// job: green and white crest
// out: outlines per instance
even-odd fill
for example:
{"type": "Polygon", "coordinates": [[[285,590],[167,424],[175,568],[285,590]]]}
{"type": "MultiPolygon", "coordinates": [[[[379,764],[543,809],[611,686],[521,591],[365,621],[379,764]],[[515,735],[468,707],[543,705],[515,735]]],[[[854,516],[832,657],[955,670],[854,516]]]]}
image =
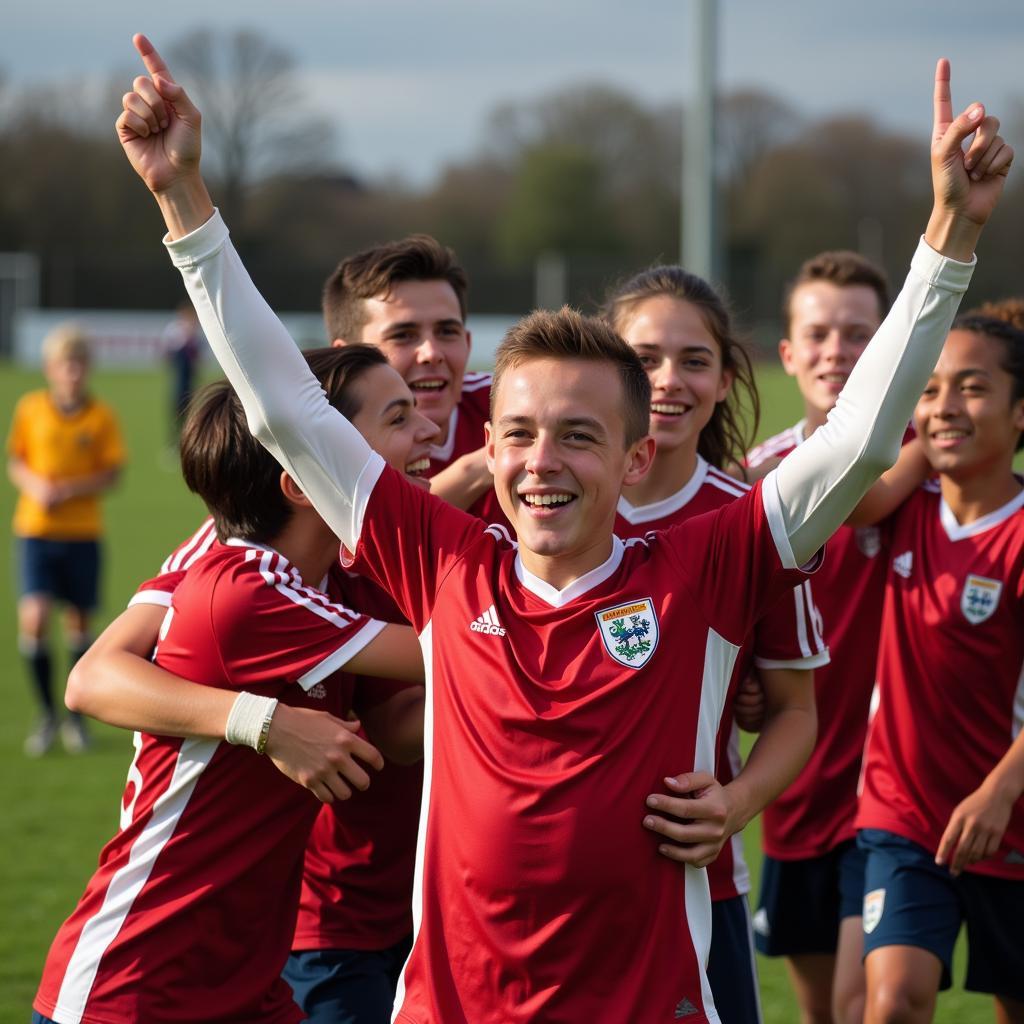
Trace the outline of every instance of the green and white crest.
{"type": "Polygon", "coordinates": [[[616,661],[630,668],[639,668],[646,664],[656,649],[659,637],[659,623],[650,598],[644,598],[628,602],[598,611],[595,615],[601,637],[608,652],[616,661]]]}

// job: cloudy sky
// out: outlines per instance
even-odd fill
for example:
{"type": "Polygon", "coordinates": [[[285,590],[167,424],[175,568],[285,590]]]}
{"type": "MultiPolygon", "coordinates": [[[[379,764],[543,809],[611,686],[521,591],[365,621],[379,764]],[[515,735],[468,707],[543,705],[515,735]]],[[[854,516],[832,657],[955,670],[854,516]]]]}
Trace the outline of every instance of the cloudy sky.
{"type": "MultiPolygon", "coordinates": [[[[500,101],[533,98],[567,83],[606,81],[654,102],[685,98],[690,87],[688,49],[692,31],[689,0],[290,0],[272,5],[236,0],[181,0],[156,6],[109,0],[90,6],[40,0],[10,6],[0,36],[0,73],[10,86],[102,79],[123,68],[127,87],[135,66],[130,36],[144,30],[158,46],[195,27],[255,28],[295,56],[310,105],[338,122],[341,156],[351,166],[367,174],[395,173],[414,183],[427,184],[445,163],[473,151],[489,110],[500,101]]],[[[751,85],[778,95],[806,113],[864,112],[889,125],[928,136],[931,82],[936,57],[951,57],[955,105],[982,98],[996,114],[1024,98],[1020,59],[1024,48],[1024,2],[1011,0],[863,0],[846,4],[793,0],[719,0],[719,78],[724,89],[751,85]]]]}

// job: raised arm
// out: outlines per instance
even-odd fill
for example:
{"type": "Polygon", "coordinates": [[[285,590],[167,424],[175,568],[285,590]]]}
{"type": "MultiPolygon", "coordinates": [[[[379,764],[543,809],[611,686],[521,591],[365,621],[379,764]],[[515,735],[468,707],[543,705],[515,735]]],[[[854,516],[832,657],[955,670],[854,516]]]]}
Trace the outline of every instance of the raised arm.
{"type": "Polygon", "coordinates": [[[384,464],[360,435],[329,403],[290,336],[255,288],[230,243],[226,228],[215,211],[199,170],[201,143],[201,116],[146,36],[136,35],[133,42],[149,74],[135,78],[132,91],[123,97],[123,111],[116,123],[117,135],[131,164],[153,194],[166,221],[171,258],[179,268],[210,345],[243,404],[251,430],[313,502],[345,546],[355,548],[368,496],[384,464]]]}
{"type": "Polygon", "coordinates": [[[845,519],[873,481],[896,460],[905,426],[936,361],[973,270],[975,245],[1000,196],[1013,153],[998,134],[998,122],[975,103],[953,119],[948,61],[940,60],[936,70],[931,158],[934,204],[923,241],[913,259],[909,276],[891,311],[859,360],[825,425],[778,466],[764,481],[765,506],[776,542],[790,566],[804,564],[845,519]],[[973,133],[974,139],[965,154],[962,143],[973,133]]]}

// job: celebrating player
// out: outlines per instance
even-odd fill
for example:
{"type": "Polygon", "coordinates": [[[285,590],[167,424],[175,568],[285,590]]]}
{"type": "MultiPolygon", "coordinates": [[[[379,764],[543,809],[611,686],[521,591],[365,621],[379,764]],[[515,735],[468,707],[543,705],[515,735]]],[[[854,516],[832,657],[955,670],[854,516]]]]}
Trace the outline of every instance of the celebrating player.
{"type": "Polygon", "coordinates": [[[1024,333],[1003,320],[970,313],[957,319],[915,411],[915,428],[940,484],[919,489],[884,526],[888,570],[877,676],[877,698],[865,754],[863,791],[855,823],[867,858],[863,919],[867,993],[866,1022],[931,1021],[938,990],[949,986],[952,953],[961,924],[966,921],[970,951],[966,988],[995,995],[997,1020],[1004,1024],[1024,1022],[1021,923],[1024,907],[1024,739],[1020,725],[1024,695],[1024,488],[1011,467],[1024,430],[1024,333]]]}
{"type": "MultiPolygon", "coordinates": [[[[818,713],[818,739],[810,759],[793,784],[765,810],[762,819],[763,866],[759,904],[754,922],[756,947],[767,956],[784,956],[805,1024],[855,1024],[864,1016],[860,917],[863,892],[863,855],[857,850],[853,823],[859,774],[874,678],[885,567],[877,528],[842,526],[830,541],[827,560],[815,581],[815,595],[828,630],[831,664],[815,673],[815,695],[818,713]]],[[[804,419],[751,451],[747,461],[754,473],[787,455],[824,425],[848,377],[889,308],[888,286],[882,272],[854,252],[826,252],[805,262],[787,289],[783,308],[787,334],[778,347],[784,368],[795,379],[804,403],[804,419]]]]}
{"type": "MultiPolygon", "coordinates": [[[[732,502],[750,489],[721,472],[720,467],[740,460],[749,441],[739,403],[741,390],[756,413],[758,401],[749,359],[735,337],[725,303],[705,281],[677,266],[661,266],[641,273],[618,287],[606,304],[605,316],[641,359],[651,383],[651,432],[657,445],[650,473],[640,482],[623,490],[614,532],[620,537],[640,537],[732,502]]],[[[731,687],[720,729],[715,774],[725,796],[736,797],[743,808],[738,820],[741,826],[793,779],[814,743],[813,669],[828,662],[807,581],[759,622],[753,646],[769,707],[759,739],[742,773],[732,707],[735,687],[731,687]]],[[[747,896],[750,882],[742,851],[742,834],[737,830],[708,867],[713,923],[708,975],[716,1008],[724,1024],[740,1024],[761,1019],[747,896]]],[[[671,838],[673,827],[664,814],[687,818],[684,797],[657,797],[661,814],[651,822],[671,838]]],[[[745,644],[733,678],[741,678],[751,667],[752,644],[745,644]]]]}
{"type": "MultiPolygon", "coordinates": [[[[713,769],[717,727],[738,648],[758,618],[803,578],[800,572],[882,469],[894,459],[907,416],[928,374],[971,272],[975,243],[994,206],[1012,155],[979,105],[938,121],[932,161],[937,201],[903,293],[847,384],[837,416],[747,495],[714,512],[625,546],[611,532],[621,487],[640,482],[653,459],[649,382],[635,354],[604,323],[571,313],[535,314],[511,330],[498,353],[487,448],[499,501],[520,543],[412,487],[379,458],[344,418],[327,405],[294,345],[245,275],[198,172],[200,116],[145,37],[135,42],[149,72],[126,97],[117,130],[127,156],[158,202],[169,230],[170,255],[181,270],[212,346],[242,397],[256,434],[299,480],[353,555],[353,565],[389,589],[420,635],[430,690],[426,711],[426,815],[421,832],[416,941],[400,989],[398,1021],[639,1019],[674,1014],[699,1022],[719,1020],[704,974],[711,918],[705,872],[657,859],[633,811],[653,781],[684,757],[697,771],[713,769]],[[963,162],[981,157],[984,174],[972,182],[963,162]]],[[[727,833],[714,780],[694,801],[687,839],[699,844],[727,833]]]]}
{"type": "MultiPolygon", "coordinates": [[[[158,667],[203,684],[237,692],[224,731],[229,741],[138,734],[122,808],[120,832],[109,843],[79,905],[59,931],[50,952],[35,1003],[36,1013],[60,1024],[128,1019],[295,1021],[303,1018],[279,976],[288,952],[299,895],[303,853],[319,804],[240,743],[263,752],[278,702],[341,715],[350,704],[352,677],[339,670],[393,675],[405,668],[417,672],[417,649],[408,627],[388,625],[349,611],[303,581],[322,578],[337,564],[337,539],[292,480],[250,436],[237,395],[224,383],[212,386],[190,414],[180,442],[185,482],[204,498],[222,542],[193,565],[177,587],[162,626],[155,657],[158,667]]],[[[350,731],[342,771],[353,785],[366,785],[366,772],[354,758],[379,769],[378,750],[350,731]]],[[[388,366],[378,367],[405,388],[388,366]]]]}

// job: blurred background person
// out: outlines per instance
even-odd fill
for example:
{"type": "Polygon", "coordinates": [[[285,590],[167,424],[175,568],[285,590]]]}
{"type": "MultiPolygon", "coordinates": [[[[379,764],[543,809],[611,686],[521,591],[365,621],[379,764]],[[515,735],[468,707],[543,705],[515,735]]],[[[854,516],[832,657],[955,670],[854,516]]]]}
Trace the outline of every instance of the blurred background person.
{"type": "MultiPolygon", "coordinates": [[[[114,410],[88,393],[87,384],[90,365],[89,339],[78,326],[67,324],[54,329],[43,341],[42,356],[47,387],[25,394],[16,404],[8,440],[8,475],[19,493],[13,523],[18,549],[19,573],[18,640],[42,715],[23,745],[27,756],[41,756],[51,748],[58,732],[59,716],[53,692],[53,667],[49,637],[50,611],[56,601],[66,605],[65,634],[71,666],[89,646],[89,617],[98,604],[101,522],[99,496],[115,484],[126,456],[114,410]]],[[[89,743],[81,716],[70,714],[59,731],[68,752],[83,752],[89,743]]]]}
{"type": "Polygon", "coordinates": [[[170,374],[171,391],[169,445],[176,455],[181,426],[195,387],[196,372],[204,339],[194,308],[188,300],[182,300],[176,308],[175,318],[165,329],[162,336],[163,347],[170,374]]]}

